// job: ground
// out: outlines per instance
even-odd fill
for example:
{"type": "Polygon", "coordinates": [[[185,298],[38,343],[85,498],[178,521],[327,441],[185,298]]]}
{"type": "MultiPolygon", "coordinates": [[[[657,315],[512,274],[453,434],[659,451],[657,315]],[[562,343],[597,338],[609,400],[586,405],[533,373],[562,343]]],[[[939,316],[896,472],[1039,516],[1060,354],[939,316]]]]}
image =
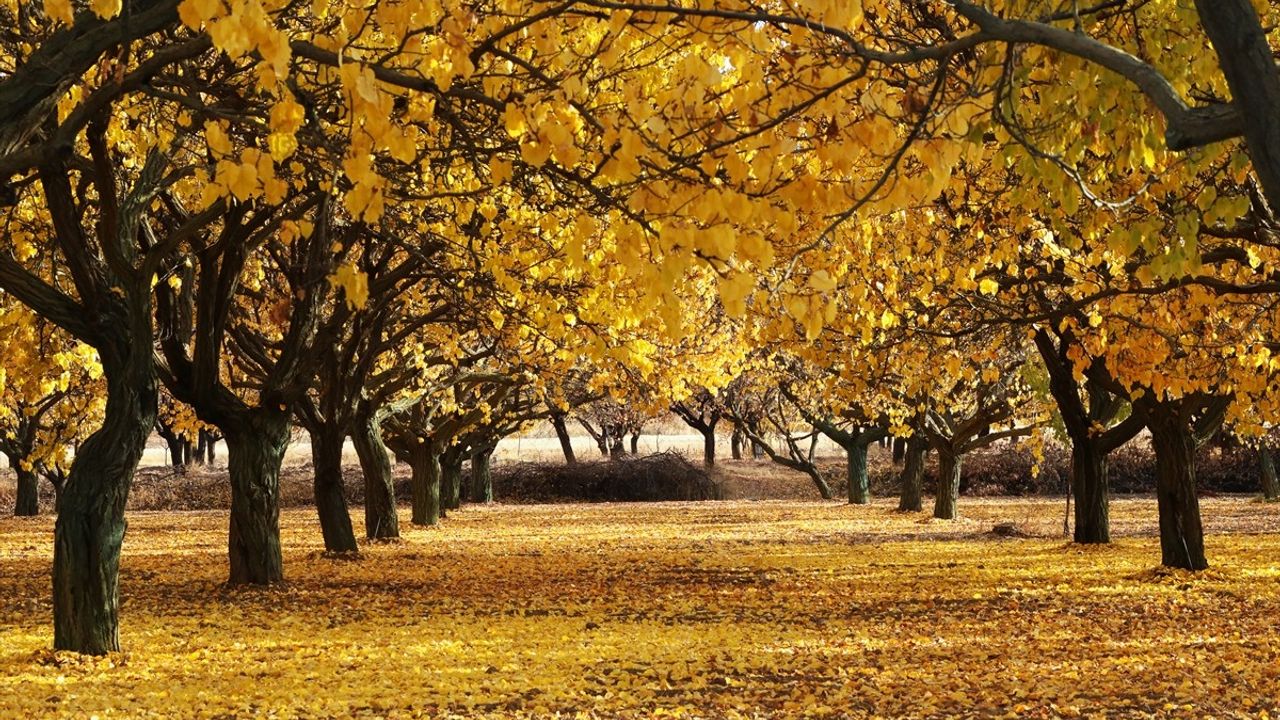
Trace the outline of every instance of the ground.
{"type": "Polygon", "coordinates": [[[888,500],[867,507],[796,501],[623,505],[465,507],[431,530],[407,525],[402,543],[364,545],[358,561],[323,557],[313,512],[298,508],[282,514],[288,584],[283,590],[225,591],[225,513],[131,513],[122,574],[124,654],[97,660],[51,653],[49,590],[52,518],[0,519],[0,717],[358,717],[521,716],[608,717],[930,717],[1263,717],[1280,707],[1280,508],[1241,498],[1205,499],[1211,570],[1198,574],[1158,571],[1153,500],[1117,500],[1112,511],[1120,540],[1110,547],[1080,548],[1061,539],[1062,500],[961,500],[965,519],[952,524],[894,512],[888,500]],[[998,537],[987,531],[1005,520],[1030,537],[998,537]]]}

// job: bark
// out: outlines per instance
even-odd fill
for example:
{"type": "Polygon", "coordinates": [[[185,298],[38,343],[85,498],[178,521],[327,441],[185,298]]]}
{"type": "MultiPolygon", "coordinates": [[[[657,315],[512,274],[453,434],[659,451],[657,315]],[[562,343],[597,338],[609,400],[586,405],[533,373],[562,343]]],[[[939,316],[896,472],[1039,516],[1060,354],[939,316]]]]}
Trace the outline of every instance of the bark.
{"type": "Polygon", "coordinates": [[[1109,504],[1108,453],[1095,442],[1087,441],[1081,438],[1072,441],[1071,490],[1075,505],[1074,542],[1085,544],[1109,543],[1109,504]]]}
{"type": "Polygon", "coordinates": [[[170,435],[165,438],[170,458],[171,466],[176,469],[181,469],[184,465],[184,454],[183,441],[181,437],[176,435],[170,435]]]}
{"type": "Polygon", "coordinates": [[[1280,76],[1266,32],[1250,0],[1196,0],[1196,6],[1202,25],[1218,56],[1219,64],[1231,92],[1231,97],[1243,121],[1243,134],[1254,171],[1261,185],[1268,204],[1273,209],[1280,208],[1280,76]]]}
{"type": "Polygon", "coordinates": [[[1147,412],[1147,420],[1156,457],[1157,495],[1159,509],[1162,565],[1199,571],[1208,567],[1204,552],[1203,531],[1197,494],[1194,461],[1196,442],[1191,428],[1174,406],[1157,405],[1147,412]]]}
{"type": "Polygon", "coordinates": [[[473,502],[482,503],[489,503],[493,501],[493,490],[492,485],[491,462],[492,448],[481,448],[474,452],[471,458],[471,498],[473,502]]]}
{"type": "Polygon", "coordinates": [[[1280,498],[1280,481],[1277,477],[1276,469],[1271,451],[1266,448],[1262,448],[1259,453],[1259,458],[1261,473],[1261,482],[1264,499],[1274,501],[1280,498]]]}
{"type": "Polygon", "coordinates": [[[732,433],[731,438],[731,457],[735,460],[742,460],[742,445],[743,437],[740,429],[735,428],[732,433]]]}
{"type": "Polygon", "coordinates": [[[641,438],[640,433],[633,433],[630,438],[630,455],[638,455],[640,438],[641,438]]]}
{"type": "Polygon", "coordinates": [[[757,460],[763,457],[764,453],[763,449],[759,443],[753,441],[750,443],[751,447],[751,454],[752,458],[757,460]]]}
{"type": "Polygon", "coordinates": [[[895,465],[902,465],[905,461],[907,446],[907,439],[903,438],[892,438],[892,463],[895,465]]]}
{"type": "Polygon", "coordinates": [[[399,533],[394,484],[391,465],[385,445],[382,438],[380,425],[375,418],[365,416],[357,420],[352,437],[364,477],[365,497],[365,516],[366,536],[371,539],[384,539],[399,538],[399,533]]]}
{"type": "Polygon", "coordinates": [[[847,461],[848,497],[849,504],[866,504],[870,501],[869,484],[867,473],[867,461],[868,449],[867,445],[859,442],[853,442],[846,447],[847,461]]]}
{"type": "Polygon", "coordinates": [[[290,419],[286,413],[259,408],[243,413],[237,422],[221,429],[228,447],[228,466],[232,489],[229,538],[230,576],[228,585],[266,585],[280,582],[284,580],[279,530],[279,470],[290,436],[290,419]]]}
{"type": "Polygon", "coordinates": [[[358,552],[349,510],[344,494],[342,466],[343,432],[333,428],[323,428],[311,433],[311,441],[313,461],[313,484],[317,511],[326,551],[331,552],[358,552]]]}
{"type": "Polygon", "coordinates": [[[129,355],[118,365],[104,358],[104,369],[108,381],[105,423],[79,447],[60,498],[60,508],[55,526],[53,576],[54,648],[98,655],[119,650],[118,615],[118,578],[120,554],[126,525],[123,513],[132,478],[154,424],[157,404],[156,376],[147,342],[145,350],[129,355]]]}
{"type": "Polygon", "coordinates": [[[15,469],[17,480],[17,493],[14,516],[35,516],[39,514],[39,491],[38,476],[34,471],[22,468],[20,462],[15,469]]]}
{"type": "Polygon", "coordinates": [[[939,463],[937,492],[935,498],[934,517],[941,519],[955,519],[959,516],[957,511],[962,465],[962,456],[951,452],[944,452],[940,450],[938,454],[939,463]]]}
{"type": "Polygon", "coordinates": [[[702,431],[704,438],[704,464],[708,467],[714,466],[716,453],[716,440],[714,426],[710,429],[702,431]]]}
{"type": "Polygon", "coordinates": [[[552,415],[551,421],[565,459],[566,464],[576,464],[576,458],[572,443],[572,439],[568,432],[564,415],[552,415]]]}
{"type": "Polygon", "coordinates": [[[913,437],[907,441],[904,453],[904,466],[900,476],[901,480],[900,500],[898,510],[918,512],[923,510],[922,500],[925,463],[928,450],[928,443],[923,438],[913,437]]]}
{"type": "MultiPolygon", "coordinates": [[[[463,457],[461,450],[451,448],[440,455],[440,478],[442,511],[457,510],[461,504],[462,467],[463,457]]],[[[447,513],[441,512],[442,517],[447,513]]]]}
{"type": "Polygon", "coordinates": [[[412,511],[411,520],[414,525],[437,525],[441,516],[440,500],[441,480],[440,458],[432,443],[425,441],[414,444],[409,450],[407,456],[411,469],[412,511]]]}

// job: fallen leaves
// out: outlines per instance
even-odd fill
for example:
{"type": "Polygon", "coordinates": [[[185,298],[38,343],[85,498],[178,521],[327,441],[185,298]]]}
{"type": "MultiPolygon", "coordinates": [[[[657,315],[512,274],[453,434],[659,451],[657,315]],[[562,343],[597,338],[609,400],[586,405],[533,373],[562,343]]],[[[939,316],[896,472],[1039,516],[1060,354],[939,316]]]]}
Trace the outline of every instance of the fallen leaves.
{"type": "MultiPolygon", "coordinates": [[[[1280,566],[1274,507],[1217,497],[1205,501],[1205,518],[1266,533],[1210,536],[1211,571],[1197,574],[1153,570],[1158,544],[1152,537],[1130,536],[1104,548],[1080,548],[1055,537],[993,538],[986,533],[995,522],[1013,520],[1035,532],[1061,522],[1057,502],[972,500],[965,523],[920,525],[885,502],[866,507],[801,502],[467,507],[436,529],[407,528],[404,542],[363,544],[359,563],[323,558],[315,518],[308,509],[283,512],[287,588],[230,592],[221,588],[225,518],[219,513],[132,513],[122,573],[123,635],[129,654],[90,661],[50,651],[48,579],[50,520],[0,520],[0,677],[6,678],[0,713],[4,717],[602,717],[1258,717],[1276,710],[1280,675],[1280,566]]],[[[1154,502],[1124,500],[1112,506],[1118,534],[1149,532],[1154,526],[1154,502]]]]}

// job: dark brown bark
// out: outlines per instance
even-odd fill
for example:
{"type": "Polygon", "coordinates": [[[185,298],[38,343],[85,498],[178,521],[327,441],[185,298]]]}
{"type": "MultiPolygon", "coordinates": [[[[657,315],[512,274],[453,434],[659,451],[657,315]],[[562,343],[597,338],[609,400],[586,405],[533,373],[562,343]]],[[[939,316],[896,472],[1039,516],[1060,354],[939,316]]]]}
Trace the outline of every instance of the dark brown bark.
{"type": "Polygon", "coordinates": [[[107,377],[107,404],[103,426],[80,445],[60,499],[60,508],[55,526],[53,574],[54,648],[98,655],[119,650],[118,611],[118,579],[120,554],[126,526],[124,510],[133,474],[144,450],[154,422],[157,403],[157,382],[148,344],[135,354],[127,346],[115,361],[104,356],[104,370],[107,377]]]}
{"type": "Polygon", "coordinates": [[[365,415],[357,420],[352,436],[363,474],[365,491],[365,517],[366,537],[373,539],[390,539],[399,537],[394,483],[390,461],[382,438],[380,425],[375,418],[365,415]]]}
{"type": "Polygon", "coordinates": [[[340,429],[325,427],[311,433],[313,465],[313,483],[316,507],[326,551],[342,553],[358,551],[348,506],[344,494],[342,464],[343,434],[340,429]]]}
{"type": "Polygon", "coordinates": [[[22,468],[20,463],[15,469],[17,484],[17,493],[14,512],[15,516],[35,516],[39,514],[39,487],[37,474],[32,470],[22,468]]]}
{"type": "Polygon", "coordinates": [[[867,504],[870,500],[869,484],[867,472],[867,460],[868,448],[866,444],[861,442],[853,442],[845,447],[847,458],[848,500],[850,504],[867,504]]]}
{"type": "Polygon", "coordinates": [[[1196,440],[1189,423],[1179,412],[1176,405],[1154,402],[1146,414],[1156,459],[1157,495],[1159,509],[1162,565],[1199,571],[1208,567],[1204,549],[1204,541],[1196,485],[1194,458],[1196,446],[1196,440]]]}
{"type": "MultiPolygon", "coordinates": [[[[440,470],[441,502],[443,511],[456,510],[461,506],[461,495],[463,452],[458,447],[450,447],[440,456],[440,470]]],[[[441,512],[442,518],[446,512],[441,512]]]]}
{"type": "Polygon", "coordinates": [[[958,515],[958,501],[961,477],[962,457],[958,454],[938,450],[938,474],[937,489],[935,497],[934,517],[941,519],[956,519],[958,515]]]}
{"type": "Polygon", "coordinates": [[[923,508],[923,484],[925,465],[928,449],[928,441],[918,436],[914,436],[907,441],[904,453],[904,465],[900,477],[901,482],[899,511],[921,512],[923,508]]]}
{"type": "Polygon", "coordinates": [[[229,536],[230,585],[270,585],[284,580],[279,530],[279,472],[290,434],[289,416],[284,412],[256,409],[242,414],[237,424],[221,428],[228,447],[228,465],[232,489],[229,536]]]}
{"type": "Polygon", "coordinates": [[[411,518],[413,525],[437,525],[441,516],[440,498],[441,486],[441,472],[439,455],[431,442],[424,441],[411,444],[405,456],[411,468],[412,513],[411,518]]]}
{"type": "Polygon", "coordinates": [[[1264,499],[1274,501],[1280,498],[1280,480],[1277,476],[1273,455],[1270,449],[1264,447],[1259,452],[1259,458],[1262,490],[1264,499]]]}
{"type": "Polygon", "coordinates": [[[471,456],[471,501],[479,503],[489,503],[493,501],[493,495],[491,465],[492,448],[483,447],[476,450],[471,456]]]}
{"type": "Polygon", "coordinates": [[[714,426],[709,429],[702,431],[704,439],[704,464],[708,467],[714,466],[716,455],[716,439],[714,426]]]}
{"type": "Polygon", "coordinates": [[[1071,489],[1075,507],[1075,524],[1073,538],[1076,543],[1095,544],[1109,543],[1109,492],[1107,452],[1095,442],[1078,441],[1072,443],[1071,489]]]}
{"type": "Polygon", "coordinates": [[[738,460],[742,459],[742,450],[743,436],[741,430],[735,426],[731,435],[731,459],[738,460]]]}
{"type": "Polygon", "coordinates": [[[572,440],[568,431],[564,415],[554,413],[551,417],[551,421],[565,459],[566,464],[572,464],[576,463],[576,457],[572,444],[572,440]]]}

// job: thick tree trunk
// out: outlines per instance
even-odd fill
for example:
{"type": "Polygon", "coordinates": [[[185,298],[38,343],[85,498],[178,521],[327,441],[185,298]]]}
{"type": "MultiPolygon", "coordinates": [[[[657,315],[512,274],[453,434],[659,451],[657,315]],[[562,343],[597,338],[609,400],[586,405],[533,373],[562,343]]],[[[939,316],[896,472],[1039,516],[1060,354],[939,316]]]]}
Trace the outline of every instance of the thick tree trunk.
{"type": "Polygon", "coordinates": [[[471,455],[471,488],[470,495],[472,502],[481,503],[489,503],[493,501],[493,495],[491,465],[492,448],[479,448],[471,455]]]}
{"type": "Polygon", "coordinates": [[[1259,457],[1261,476],[1261,483],[1264,500],[1272,501],[1280,499],[1280,482],[1278,478],[1273,456],[1270,450],[1266,448],[1262,448],[1259,453],[1259,457]]]}
{"type": "Polygon", "coordinates": [[[1169,567],[1199,570],[1209,567],[1204,552],[1203,531],[1196,488],[1194,459],[1196,444],[1190,425],[1181,418],[1175,407],[1157,405],[1146,414],[1156,459],[1157,497],[1159,510],[1162,564],[1169,567]]]}
{"type": "Polygon", "coordinates": [[[182,436],[175,435],[171,435],[165,438],[170,458],[171,466],[176,469],[180,469],[184,467],[184,450],[182,436]]]}
{"type": "Polygon", "coordinates": [[[743,437],[741,431],[735,427],[731,435],[731,457],[735,460],[742,460],[742,449],[743,437]]]}
{"type": "Polygon", "coordinates": [[[918,512],[922,511],[923,483],[926,457],[928,450],[928,443],[921,438],[913,437],[907,441],[904,453],[904,465],[900,477],[901,482],[899,510],[904,511],[918,512]]]}
{"type": "Polygon", "coordinates": [[[553,415],[551,421],[560,445],[566,464],[576,464],[576,457],[572,444],[572,440],[567,428],[566,422],[564,416],[560,415],[553,415]]]}
{"type": "Polygon", "coordinates": [[[325,428],[312,433],[311,438],[313,461],[313,484],[317,511],[326,551],[341,553],[358,551],[349,510],[344,494],[344,482],[342,468],[343,434],[339,429],[325,428]]]}
{"type": "Polygon", "coordinates": [[[353,443],[358,456],[364,478],[365,496],[365,515],[366,537],[373,539],[385,539],[398,538],[399,534],[394,483],[390,461],[377,420],[370,417],[358,419],[353,432],[353,443]]]}
{"type": "Polygon", "coordinates": [[[1089,544],[1109,543],[1109,494],[1107,453],[1094,442],[1078,439],[1072,445],[1071,490],[1075,506],[1075,523],[1073,539],[1076,543],[1089,544]]]}
{"type": "Polygon", "coordinates": [[[854,442],[846,447],[847,461],[848,498],[849,504],[866,504],[870,502],[869,484],[867,472],[867,464],[868,446],[862,443],[854,442]]]}
{"type": "Polygon", "coordinates": [[[266,585],[280,582],[284,580],[279,530],[279,472],[290,434],[290,419],[288,413],[263,409],[254,409],[241,415],[233,426],[220,428],[228,446],[228,466],[232,491],[229,538],[230,585],[266,585]]]}
{"type": "Polygon", "coordinates": [[[758,460],[764,456],[764,451],[761,445],[755,441],[751,441],[750,445],[751,447],[751,455],[753,459],[758,460]]]}
{"type": "Polygon", "coordinates": [[[935,496],[934,517],[940,519],[955,519],[959,516],[957,509],[961,477],[962,457],[956,454],[939,451],[938,456],[939,466],[937,492],[935,496]]]}
{"type": "Polygon", "coordinates": [[[193,445],[190,440],[183,438],[182,443],[183,451],[182,449],[183,465],[187,467],[192,465],[194,461],[193,454],[193,445]]]}
{"type": "Polygon", "coordinates": [[[111,363],[104,363],[108,380],[108,394],[104,424],[79,447],[61,496],[59,513],[55,525],[53,576],[54,648],[90,654],[103,654],[119,650],[118,615],[118,574],[121,548],[126,526],[124,510],[133,474],[144,450],[155,420],[157,397],[156,377],[148,346],[113,372],[111,363]]]}
{"type": "Polygon", "coordinates": [[[630,436],[630,454],[634,456],[638,454],[641,435],[640,433],[635,433],[630,436]]]}
{"type": "Polygon", "coordinates": [[[714,466],[716,454],[716,440],[714,427],[710,429],[703,431],[704,441],[704,465],[708,467],[714,466]]]}
{"type": "Polygon", "coordinates": [[[414,525],[437,525],[441,516],[440,500],[441,480],[440,459],[432,443],[424,441],[415,444],[409,449],[408,458],[411,469],[412,511],[411,520],[414,525]]]}
{"type": "Polygon", "coordinates": [[[907,447],[907,438],[892,438],[892,462],[896,465],[901,465],[905,462],[907,447]]]}
{"type": "Polygon", "coordinates": [[[39,489],[38,476],[33,470],[23,469],[20,463],[15,470],[17,479],[17,493],[14,516],[35,516],[39,514],[39,489]]]}
{"type": "MultiPolygon", "coordinates": [[[[459,509],[461,504],[461,494],[463,454],[458,449],[451,449],[443,452],[440,459],[441,477],[442,509],[446,511],[459,509]]],[[[442,517],[447,513],[442,512],[442,517]]]]}

